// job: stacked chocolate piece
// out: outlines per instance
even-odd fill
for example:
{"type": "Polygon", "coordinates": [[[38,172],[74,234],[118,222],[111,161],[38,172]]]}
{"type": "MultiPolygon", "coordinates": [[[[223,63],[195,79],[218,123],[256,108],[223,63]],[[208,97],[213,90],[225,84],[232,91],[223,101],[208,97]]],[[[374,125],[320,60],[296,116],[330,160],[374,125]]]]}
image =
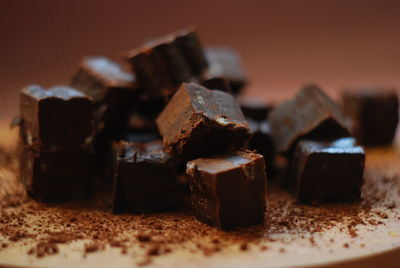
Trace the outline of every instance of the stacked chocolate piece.
{"type": "Polygon", "coordinates": [[[265,160],[267,174],[272,177],[275,173],[275,147],[274,142],[272,138],[271,127],[268,117],[273,108],[273,104],[267,103],[254,97],[242,96],[238,98],[239,104],[249,126],[252,135],[248,143],[248,148],[256,151],[264,156],[265,160]]]}
{"type": "Polygon", "coordinates": [[[96,128],[95,149],[97,156],[98,175],[107,181],[111,181],[114,170],[110,162],[112,162],[112,141],[122,139],[127,130],[127,123],[131,109],[135,104],[139,93],[135,83],[135,77],[131,74],[126,72],[116,62],[101,56],[96,57],[88,57],[83,59],[77,72],[72,81],[71,85],[91,97],[94,103],[94,115],[96,128]]]}
{"type": "Polygon", "coordinates": [[[20,176],[27,189],[28,193],[38,199],[49,202],[56,202],[87,197],[93,191],[92,182],[94,167],[94,155],[91,149],[94,133],[93,106],[92,100],[81,92],[64,86],[54,87],[46,90],[39,86],[32,84],[21,91],[20,160],[20,176]]]}
{"type": "Polygon", "coordinates": [[[360,199],[361,185],[363,180],[364,158],[364,152],[362,148],[356,145],[353,138],[342,139],[350,136],[349,122],[338,105],[327,96],[315,85],[307,85],[292,99],[281,104],[272,111],[270,118],[272,129],[272,136],[278,152],[285,154],[289,159],[290,163],[284,182],[285,186],[294,191],[298,201],[304,203],[327,202],[346,202],[360,199]]]}

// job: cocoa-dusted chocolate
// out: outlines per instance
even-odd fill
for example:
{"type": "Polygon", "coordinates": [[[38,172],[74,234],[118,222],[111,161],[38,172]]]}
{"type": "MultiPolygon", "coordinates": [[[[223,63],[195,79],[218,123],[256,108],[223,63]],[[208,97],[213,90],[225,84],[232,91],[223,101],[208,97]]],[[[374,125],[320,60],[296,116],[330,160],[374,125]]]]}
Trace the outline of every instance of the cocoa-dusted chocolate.
{"type": "Polygon", "coordinates": [[[165,152],[161,140],[153,142],[147,143],[134,143],[122,142],[118,145],[117,172],[114,183],[114,198],[113,213],[129,212],[134,213],[147,213],[178,209],[181,195],[180,194],[175,162],[171,158],[169,154],[165,152]]]}
{"type": "Polygon", "coordinates": [[[65,86],[59,86],[53,87],[47,90],[37,85],[32,85],[23,89],[21,93],[21,103],[20,110],[21,122],[20,131],[23,144],[33,150],[38,151],[64,151],[72,148],[89,147],[92,143],[94,132],[93,103],[91,99],[81,92],[65,86]]]}
{"type": "Polygon", "coordinates": [[[365,154],[363,148],[357,145],[354,138],[342,138],[334,141],[319,141],[303,140],[298,143],[291,165],[294,183],[296,199],[301,203],[310,204],[314,202],[347,202],[360,199],[361,193],[361,187],[363,180],[363,175],[365,158],[365,154]]]}
{"type": "Polygon", "coordinates": [[[93,182],[95,157],[91,151],[79,148],[73,149],[66,151],[36,152],[26,147],[20,147],[20,176],[21,180],[25,186],[28,193],[37,200],[48,202],[60,202],[85,198],[89,197],[93,190],[92,180],[93,182]]]}
{"type": "Polygon", "coordinates": [[[252,150],[256,150],[260,154],[264,156],[266,168],[268,176],[274,175],[275,168],[274,164],[275,154],[275,149],[273,140],[271,134],[271,128],[269,123],[267,120],[259,121],[248,118],[246,118],[251,131],[252,135],[248,143],[248,148],[252,150]]]}
{"type": "Polygon", "coordinates": [[[246,151],[210,158],[201,158],[188,162],[186,171],[189,177],[192,205],[197,219],[202,222],[215,226],[221,229],[227,230],[254,225],[262,224],[264,221],[264,217],[266,205],[265,188],[266,190],[266,176],[263,156],[250,151],[246,151]]]}
{"type": "Polygon", "coordinates": [[[239,94],[244,87],[247,83],[247,75],[242,65],[240,57],[234,50],[228,47],[218,46],[213,47],[206,47],[205,52],[206,57],[208,61],[209,66],[208,70],[205,75],[205,77],[215,77],[223,77],[227,79],[233,94],[239,94]]]}
{"type": "Polygon", "coordinates": [[[398,112],[399,104],[397,93],[394,89],[377,87],[378,88],[366,88],[355,90],[346,90],[342,95],[343,109],[346,114],[352,118],[353,122],[353,126],[352,131],[354,135],[359,143],[368,146],[388,145],[392,143],[396,132],[399,118],[398,112]]]}
{"type": "Polygon", "coordinates": [[[343,113],[338,105],[332,100],[320,89],[316,85],[310,84],[301,89],[299,93],[294,98],[279,105],[270,113],[269,120],[271,124],[272,134],[277,151],[282,153],[286,153],[291,151],[298,140],[307,138],[310,139],[332,139],[342,137],[350,136],[348,127],[349,121],[343,113]]]}
{"type": "Polygon", "coordinates": [[[209,90],[199,85],[192,83],[183,83],[180,87],[177,92],[157,119],[157,125],[165,145],[168,152],[177,157],[188,160],[213,154],[234,151],[243,147],[250,136],[248,125],[242,113],[238,104],[233,96],[227,93],[216,90],[209,90]]]}

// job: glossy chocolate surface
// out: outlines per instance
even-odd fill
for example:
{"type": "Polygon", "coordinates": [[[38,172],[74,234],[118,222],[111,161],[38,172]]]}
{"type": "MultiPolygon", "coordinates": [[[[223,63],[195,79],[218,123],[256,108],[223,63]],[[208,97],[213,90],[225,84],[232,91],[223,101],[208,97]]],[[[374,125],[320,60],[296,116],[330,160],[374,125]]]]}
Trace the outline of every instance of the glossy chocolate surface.
{"type": "Polygon", "coordinates": [[[292,174],[294,181],[295,192],[297,200],[302,203],[309,204],[316,202],[348,202],[360,199],[361,195],[361,187],[363,180],[363,174],[365,158],[365,154],[363,148],[357,145],[354,138],[343,138],[333,141],[314,141],[306,140],[300,141],[296,148],[295,154],[292,160],[292,174]]]}
{"type": "Polygon", "coordinates": [[[266,179],[264,161],[262,156],[253,152],[247,151],[210,158],[201,158],[188,162],[186,171],[189,177],[192,205],[197,219],[202,222],[215,226],[221,229],[228,230],[252,225],[263,224],[266,204],[265,203],[265,197],[266,179]]]}

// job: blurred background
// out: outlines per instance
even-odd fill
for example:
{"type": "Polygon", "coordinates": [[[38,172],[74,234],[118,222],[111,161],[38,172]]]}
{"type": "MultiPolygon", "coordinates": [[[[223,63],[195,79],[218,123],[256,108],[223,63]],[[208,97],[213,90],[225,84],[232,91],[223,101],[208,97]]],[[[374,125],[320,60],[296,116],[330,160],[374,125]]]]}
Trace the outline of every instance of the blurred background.
{"type": "Polygon", "coordinates": [[[224,45],[232,47],[240,53],[251,82],[245,94],[262,96],[265,100],[276,101],[291,95],[304,83],[314,81],[334,96],[342,86],[373,85],[384,85],[400,87],[400,1],[370,0],[325,1],[313,0],[274,1],[258,0],[248,1],[192,0],[108,0],[0,0],[0,122],[4,122],[18,114],[19,92],[23,86],[34,83],[46,86],[68,83],[75,71],[81,58],[88,55],[105,55],[121,62],[126,51],[139,45],[146,39],[163,35],[187,26],[196,26],[203,45],[224,45]]]}

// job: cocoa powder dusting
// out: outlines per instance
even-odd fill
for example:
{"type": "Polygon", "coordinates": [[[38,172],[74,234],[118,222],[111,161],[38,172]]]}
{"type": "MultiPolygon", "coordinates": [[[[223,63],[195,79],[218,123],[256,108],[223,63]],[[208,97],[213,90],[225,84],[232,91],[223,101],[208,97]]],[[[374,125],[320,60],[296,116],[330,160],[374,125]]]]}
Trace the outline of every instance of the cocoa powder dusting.
{"type": "MultiPolygon", "coordinates": [[[[39,258],[62,253],[58,245],[71,243],[82,240],[86,241],[81,248],[82,256],[111,248],[120,249],[121,254],[131,254],[138,265],[146,265],[152,263],[154,259],[177,250],[184,250],[209,256],[231,248],[239,253],[255,249],[260,251],[275,250],[283,254],[290,252],[281,244],[289,244],[296,239],[306,239],[312,248],[321,246],[317,238],[318,234],[339,228],[349,237],[349,241],[342,246],[348,249],[351,245],[351,240],[359,235],[358,230],[361,226],[373,227],[384,223],[389,218],[394,216],[386,211],[390,209],[394,214],[399,205],[400,166],[398,171],[387,174],[388,167],[396,167],[400,156],[392,152],[384,152],[392,155],[381,160],[380,154],[368,154],[363,191],[363,201],[350,204],[320,204],[313,206],[305,206],[296,203],[288,192],[274,185],[269,185],[267,201],[266,221],[264,225],[228,232],[224,232],[196,221],[193,215],[183,212],[166,213],[146,215],[114,215],[110,214],[111,202],[111,194],[106,192],[99,193],[90,200],[63,204],[50,205],[38,202],[27,197],[17,178],[15,159],[11,157],[0,157],[7,160],[0,163],[0,250],[6,250],[22,243],[29,245],[26,254],[39,258]],[[284,239],[276,236],[282,233],[296,234],[284,239]],[[280,243],[277,248],[274,243],[280,243]]],[[[333,238],[327,241],[332,244],[337,243],[333,238]]]]}

